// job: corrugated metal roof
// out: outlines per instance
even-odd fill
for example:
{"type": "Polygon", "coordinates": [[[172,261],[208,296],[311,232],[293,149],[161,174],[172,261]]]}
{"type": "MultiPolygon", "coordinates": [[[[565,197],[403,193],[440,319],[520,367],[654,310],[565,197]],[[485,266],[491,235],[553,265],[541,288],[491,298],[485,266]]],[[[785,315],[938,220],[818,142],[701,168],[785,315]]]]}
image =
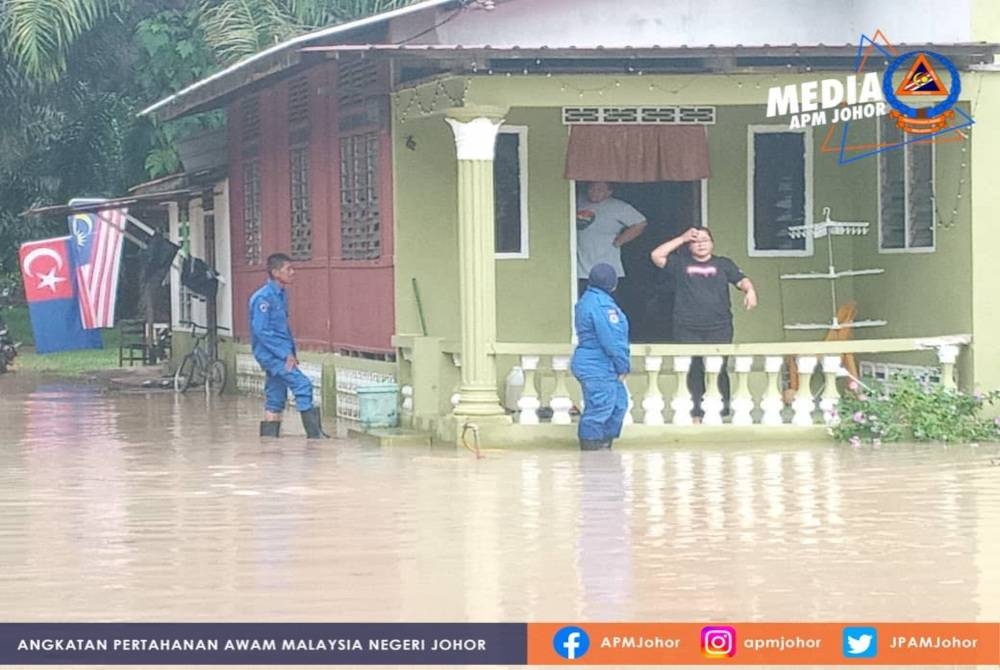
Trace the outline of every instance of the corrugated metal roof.
{"type": "Polygon", "coordinates": [[[426,0],[406,7],[323,29],[295,37],[244,59],[235,64],[196,82],[178,92],[159,101],[139,112],[139,117],[160,111],[165,118],[172,118],[223,95],[224,82],[258,65],[266,72],[275,67],[279,70],[292,65],[288,61],[296,56],[302,46],[388,21],[395,18],[446,5],[466,6],[468,0],[426,0]],[[218,85],[212,92],[206,91],[212,85],[218,85]]]}
{"type": "MultiPolygon", "coordinates": [[[[826,51],[854,55],[860,47],[857,43],[836,45],[791,43],[786,45],[716,45],[712,44],[671,46],[651,45],[640,46],[606,47],[600,45],[556,47],[544,46],[497,45],[385,44],[347,44],[304,47],[300,51],[313,53],[332,52],[386,52],[431,53],[481,52],[522,56],[565,54],[605,56],[622,53],[631,55],[644,53],[657,54],[681,53],[688,55],[699,53],[724,54],[743,51],[759,55],[763,50],[783,55],[826,51]]],[[[939,49],[967,53],[995,51],[1000,45],[984,42],[967,43],[904,43],[892,45],[899,52],[939,49]]]]}
{"type": "Polygon", "coordinates": [[[74,213],[99,211],[110,208],[139,205],[156,206],[162,206],[174,201],[200,193],[202,189],[194,189],[186,188],[160,192],[112,198],[89,204],[40,206],[25,210],[19,216],[64,216],[74,213]]]}
{"type": "MultiPolygon", "coordinates": [[[[844,58],[853,57],[859,48],[857,43],[830,45],[821,44],[745,45],[660,45],[605,47],[600,45],[553,47],[543,45],[383,44],[328,44],[332,41],[352,39],[353,32],[374,27],[394,19],[423,11],[453,6],[456,13],[470,7],[492,8],[490,0],[425,0],[409,6],[302,35],[260,52],[197,82],[141,111],[139,116],[155,113],[166,119],[211,108],[243,88],[300,65],[304,54],[374,53],[403,54],[417,58],[453,58],[457,54],[480,55],[485,58],[504,60],[556,58],[560,55],[577,59],[645,58],[656,59],[751,57],[844,58]]],[[[898,44],[893,46],[901,51],[931,49],[964,57],[966,66],[976,62],[991,63],[999,45],[983,43],[898,44]]]]}

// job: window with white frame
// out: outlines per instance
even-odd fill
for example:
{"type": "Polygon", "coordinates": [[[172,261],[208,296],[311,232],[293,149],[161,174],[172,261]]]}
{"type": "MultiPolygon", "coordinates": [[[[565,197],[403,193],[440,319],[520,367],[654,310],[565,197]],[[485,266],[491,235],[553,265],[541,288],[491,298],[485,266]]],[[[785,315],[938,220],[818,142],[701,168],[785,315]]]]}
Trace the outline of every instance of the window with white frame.
{"type": "Polygon", "coordinates": [[[812,236],[793,238],[789,233],[789,228],[810,224],[812,208],[812,134],[809,128],[791,130],[784,126],[750,126],[748,130],[748,251],[750,256],[807,256],[813,253],[812,236]]]}
{"type": "Polygon", "coordinates": [[[497,258],[528,258],[527,158],[526,144],[527,138],[527,127],[517,126],[503,126],[497,136],[494,163],[495,235],[495,252],[497,258]]]}
{"type": "MultiPolygon", "coordinates": [[[[935,242],[934,161],[935,157],[934,144],[929,142],[911,142],[900,147],[882,151],[879,155],[879,248],[881,252],[925,252],[934,250],[935,242]]],[[[909,139],[890,117],[884,116],[879,119],[879,145],[896,145],[909,139]]]]}

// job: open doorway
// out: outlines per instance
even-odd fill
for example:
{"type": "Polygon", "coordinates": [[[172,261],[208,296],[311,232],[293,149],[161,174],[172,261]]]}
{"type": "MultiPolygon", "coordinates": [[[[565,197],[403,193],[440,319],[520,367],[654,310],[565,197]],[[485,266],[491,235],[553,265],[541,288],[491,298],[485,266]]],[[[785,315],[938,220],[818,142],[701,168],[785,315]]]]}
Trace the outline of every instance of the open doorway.
{"type": "MultiPolygon", "coordinates": [[[[648,225],[640,236],[622,246],[621,256],[625,277],[614,296],[630,321],[630,340],[635,343],[669,342],[672,338],[673,289],[665,280],[665,275],[650,262],[650,253],[656,246],[690,228],[703,226],[706,200],[706,180],[691,181],[670,181],[639,183],[615,183],[613,197],[628,203],[645,216],[648,225]]],[[[579,209],[578,204],[587,202],[586,188],[587,182],[576,182],[574,212],[579,209]]]]}

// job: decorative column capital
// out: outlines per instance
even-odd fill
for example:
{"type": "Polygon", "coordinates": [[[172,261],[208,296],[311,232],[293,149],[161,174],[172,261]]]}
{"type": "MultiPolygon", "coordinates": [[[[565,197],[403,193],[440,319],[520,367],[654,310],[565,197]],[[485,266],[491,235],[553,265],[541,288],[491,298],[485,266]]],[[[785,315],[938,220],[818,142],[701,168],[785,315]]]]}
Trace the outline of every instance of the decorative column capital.
{"type": "Polygon", "coordinates": [[[458,160],[485,160],[490,161],[494,160],[496,136],[507,110],[499,108],[470,107],[450,109],[445,120],[451,127],[455,138],[458,160]]]}
{"type": "Polygon", "coordinates": [[[955,345],[942,345],[938,347],[937,351],[939,362],[943,364],[955,364],[961,349],[955,345]]]}

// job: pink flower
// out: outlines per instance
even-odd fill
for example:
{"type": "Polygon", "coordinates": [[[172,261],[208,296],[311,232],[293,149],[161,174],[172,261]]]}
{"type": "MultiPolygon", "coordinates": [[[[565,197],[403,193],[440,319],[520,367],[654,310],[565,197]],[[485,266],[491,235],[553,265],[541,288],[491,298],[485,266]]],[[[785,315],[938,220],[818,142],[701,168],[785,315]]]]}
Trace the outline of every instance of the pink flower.
{"type": "Polygon", "coordinates": [[[849,443],[854,448],[860,448],[861,444],[861,438],[856,435],[851,437],[849,443]]]}
{"type": "Polygon", "coordinates": [[[858,390],[859,386],[858,382],[852,379],[853,380],[850,380],[847,386],[849,390],[854,391],[858,390]]]}
{"type": "Polygon", "coordinates": [[[852,417],[855,423],[864,423],[865,419],[865,416],[863,412],[859,410],[854,413],[852,417]]]}

